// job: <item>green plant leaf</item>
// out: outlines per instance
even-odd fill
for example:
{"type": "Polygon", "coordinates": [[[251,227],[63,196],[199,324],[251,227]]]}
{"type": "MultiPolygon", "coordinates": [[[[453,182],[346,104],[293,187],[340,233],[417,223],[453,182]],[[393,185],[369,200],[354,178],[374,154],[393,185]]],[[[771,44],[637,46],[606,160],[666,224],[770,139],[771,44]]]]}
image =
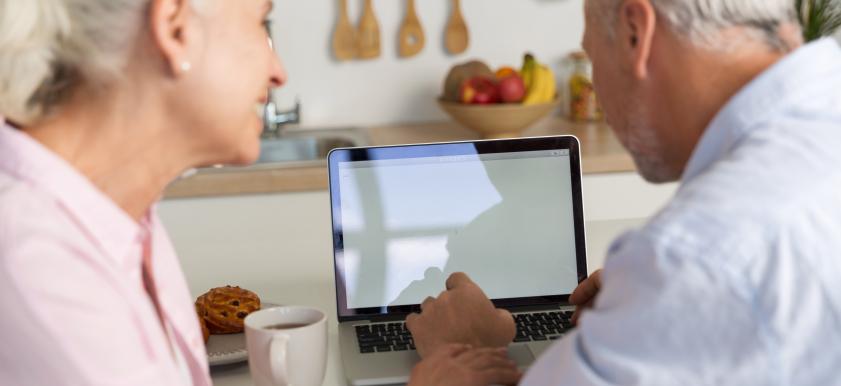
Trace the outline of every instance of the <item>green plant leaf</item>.
{"type": "Polygon", "coordinates": [[[803,36],[806,41],[810,41],[833,34],[841,25],[841,0],[795,0],[795,6],[803,28],[803,36]]]}

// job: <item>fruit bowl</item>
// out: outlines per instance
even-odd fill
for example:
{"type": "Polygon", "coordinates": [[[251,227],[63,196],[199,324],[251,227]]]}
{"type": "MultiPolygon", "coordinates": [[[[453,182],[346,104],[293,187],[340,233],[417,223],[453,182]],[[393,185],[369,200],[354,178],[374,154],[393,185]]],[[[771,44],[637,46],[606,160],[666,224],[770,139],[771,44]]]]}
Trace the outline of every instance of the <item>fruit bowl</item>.
{"type": "Polygon", "coordinates": [[[497,104],[477,105],[452,102],[438,99],[439,105],[449,116],[462,125],[479,133],[486,139],[517,137],[526,129],[556,109],[560,105],[557,98],[552,102],[528,105],[520,104],[497,104]]]}

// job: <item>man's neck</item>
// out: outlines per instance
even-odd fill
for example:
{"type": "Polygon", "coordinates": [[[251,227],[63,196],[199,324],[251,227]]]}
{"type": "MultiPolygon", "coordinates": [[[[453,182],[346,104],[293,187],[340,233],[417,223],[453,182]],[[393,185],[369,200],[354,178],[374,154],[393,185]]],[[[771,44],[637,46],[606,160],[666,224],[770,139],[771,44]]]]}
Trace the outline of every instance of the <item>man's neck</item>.
{"type": "Polygon", "coordinates": [[[734,51],[714,51],[698,48],[683,49],[684,55],[669,55],[670,61],[660,63],[670,68],[663,72],[667,78],[659,82],[661,106],[669,106],[660,116],[662,120],[658,126],[663,127],[671,145],[666,156],[672,164],[685,166],[704,132],[721,109],[743,88],[755,78],[785,56],[785,53],[776,52],[761,45],[757,45],[734,51]]]}

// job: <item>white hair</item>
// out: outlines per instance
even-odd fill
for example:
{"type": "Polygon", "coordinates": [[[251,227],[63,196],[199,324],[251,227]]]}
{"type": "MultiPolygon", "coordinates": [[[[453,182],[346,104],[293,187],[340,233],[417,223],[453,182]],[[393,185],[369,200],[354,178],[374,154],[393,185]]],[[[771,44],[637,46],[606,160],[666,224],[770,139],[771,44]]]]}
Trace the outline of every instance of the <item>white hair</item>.
{"type": "MultiPolygon", "coordinates": [[[[787,27],[799,32],[799,24],[794,0],[649,0],[659,15],[679,33],[695,43],[715,48],[731,48],[740,42],[723,41],[720,32],[725,29],[733,27],[744,27],[748,39],[761,40],[777,50],[786,51],[791,49],[793,39],[799,42],[800,37],[784,36],[782,28],[787,27]]],[[[611,23],[615,20],[620,0],[598,0],[609,7],[611,23]]]]}
{"type": "Polygon", "coordinates": [[[147,0],[0,0],[0,114],[18,124],[30,124],[46,115],[51,108],[62,101],[82,83],[96,84],[106,82],[119,74],[137,32],[142,11],[146,6],[147,0]]]}
{"type": "MultiPolygon", "coordinates": [[[[129,51],[141,30],[141,24],[150,0],[0,0],[0,115],[19,125],[29,125],[43,118],[81,85],[94,86],[105,85],[119,76],[128,59],[129,51]]],[[[193,5],[201,5],[205,0],[193,0],[193,5]]]]}

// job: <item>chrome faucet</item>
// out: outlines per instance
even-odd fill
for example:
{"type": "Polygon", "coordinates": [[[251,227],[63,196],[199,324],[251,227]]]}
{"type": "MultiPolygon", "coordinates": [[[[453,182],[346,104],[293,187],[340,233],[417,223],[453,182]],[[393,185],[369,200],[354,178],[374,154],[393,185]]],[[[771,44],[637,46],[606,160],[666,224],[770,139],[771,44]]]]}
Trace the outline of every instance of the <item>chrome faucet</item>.
{"type": "Polygon", "coordinates": [[[263,108],[263,130],[262,137],[279,137],[282,133],[282,126],[301,123],[301,104],[300,99],[296,98],[295,106],[292,110],[284,111],[279,111],[273,97],[272,92],[270,92],[268,101],[263,108]]]}
{"type": "MultiPolygon", "coordinates": [[[[277,137],[281,135],[281,127],[287,125],[300,123],[301,117],[301,106],[300,99],[296,97],[296,102],[293,110],[279,112],[274,97],[274,91],[270,89],[268,93],[267,103],[263,106],[263,128],[262,137],[265,138],[277,137]]],[[[271,21],[264,21],[267,35],[267,42],[271,50],[274,51],[273,36],[271,26],[271,21]]]]}

